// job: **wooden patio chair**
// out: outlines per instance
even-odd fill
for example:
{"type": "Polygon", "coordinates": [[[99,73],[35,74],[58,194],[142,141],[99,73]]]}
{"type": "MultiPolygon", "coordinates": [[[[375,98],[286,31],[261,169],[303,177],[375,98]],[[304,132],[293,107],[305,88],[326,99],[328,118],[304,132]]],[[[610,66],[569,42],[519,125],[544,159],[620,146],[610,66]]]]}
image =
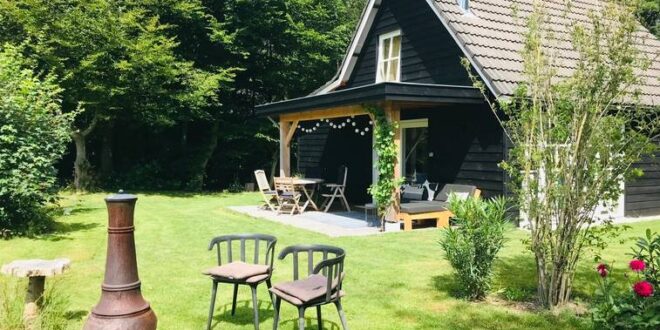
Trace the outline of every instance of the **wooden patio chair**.
{"type": "Polygon", "coordinates": [[[218,283],[233,284],[233,297],[231,315],[235,315],[238,285],[249,285],[252,291],[252,296],[254,324],[255,329],[259,329],[259,322],[257,292],[257,286],[261,283],[265,282],[268,288],[271,288],[271,277],[273,269],[274,250],[277,240],[274,236],[263,234],[236,234],[219,236],[212,239],[208,247],[209,251],[217,247],[217,260],[218,266],[211,268],[203,273],[212,279],[212,295],[206,330],[210,330],[213,317],[218,283]],[[223,265],[221,246],[223,245],[227,260],[223,265]],[[241,249],[237,261],[234,260],[236,247],[241,249]],[[251,253],[248,258],[247,253],[251,253]]]}
{"type": "Polygon", "coordinates": [[[288,254],[293,254],[293,281],[275,284],[270,290],[274,296],[274,324],[273,329],[277,330],[279,326],[279,314],[281,302],[283,300],[297,307],[299,316],[298,321],[300,330],[304,330],[305,324],[304,312],[307,308],[316,307],[318,329],[323,329],[321,307],[327,304],[334,303],[336,307],[344,330],[349,330],[340,300],[345,294],[341,287],[344,277],[344,263],[345,253],[343,249],[336,247],[324,245],[296,245],[287,247],[279,254],[278,259],[283,260],[288,254]],[[307,277],[300,280],[299,267],[300,254],[307,256],[307,277]],[[318,263],[314,264],[314,255],[321,259],[318,263]]]}
{"type": "Polygon", "coordinates": [[[301,213],[300,200],[302,196],[300,192],[296,190],[293,177],[275,177],[274,179],[275,189],[277,193],[276,197],[278,205],[277,212],[279,214],[283,213],[284,210],[288,208],[290,209],[290,215],[292,215],[296,212],[301,213]]]}
{"type": "Polygon", "coordinates": [[[325,208],[323,212],[328,212],[332,204],[336,198],[339,198],[342,203],[345,207],[347,211],[351,211],[349,204],[345,196],[345,192],[347,180],[348,167],[341,165],[343,166],[339,166],[337,183],[330,183],[323,185],[329,189],[331,193],[321,194],[325,199],[320,208],[325,208]]]}
{"type": "Polygon", "coordinates": [[[277,199],[277,191],[272,189],[271,188],[267,178],[265,174],[264,170],[256,170],[254,172],[259,190],[264,200],[266,206],[272,211],[276,211],[276,207],[278,206],[277,199]]]}

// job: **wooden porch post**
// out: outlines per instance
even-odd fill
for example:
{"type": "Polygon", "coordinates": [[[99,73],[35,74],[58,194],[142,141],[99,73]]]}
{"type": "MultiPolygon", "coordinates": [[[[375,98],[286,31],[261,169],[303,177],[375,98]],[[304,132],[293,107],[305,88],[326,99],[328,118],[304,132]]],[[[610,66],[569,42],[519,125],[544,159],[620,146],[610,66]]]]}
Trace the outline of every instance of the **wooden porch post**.
{"type": "MultiPolygon", "coordinates": [[[[397,159],[394,165],[394,179],[397,180],[401,178],[401,162],[402,158],[401,135],[401,128],[395,130],[394,141],[397,151],[397,159]]],[[[386,102],[384,105],[385,114],[390,122],[400,122],[400,106],[391,102],[386,102]]],[[[395,192],[396,196],[396,200],[394,204],[394,219],[387,219],[393,221],[397,221],[398,217],[400,200],[400,187],[397,187],[395,192]]]]}

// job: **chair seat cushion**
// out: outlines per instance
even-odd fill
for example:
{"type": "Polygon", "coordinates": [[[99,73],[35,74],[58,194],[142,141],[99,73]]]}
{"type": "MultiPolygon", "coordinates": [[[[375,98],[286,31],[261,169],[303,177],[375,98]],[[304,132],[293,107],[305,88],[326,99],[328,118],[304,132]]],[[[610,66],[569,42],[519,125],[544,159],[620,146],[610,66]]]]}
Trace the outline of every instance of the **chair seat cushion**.
{"type": "Polygon", "coordinates": [[[420,202],[403,203],[399,206],[402,213],[414,214],[434,212],[439,212],[448,210],[447,208],[448,204],[447,202],[433,201],[418,201],[420,202]]]}
{"type": "MultiPolygon", "coordinates": [[[[268,290],[279,297],[296,306],[300,306],[306,303],[297,298],[287,294],[281,291],[274,287],[268,290]]],[[[345,296],[345,293],[342,289],[333,293],[331,298],[334,299],[340,298],[345,296]]],[[[324,295],[314,300],[307,302],[311,304],[318,302],[320,302],[324,299],[324,295]]]]}
{"type": "Polygon", "coordinates": [[[216,266],[203,272],[206,275],[233,280],[244,280],[259,275],[269,274],[269,266],[256,264],[251,264],[240,261],[237,261],[219,266],[216,266]]]}
{"type": "MultiPolygon", "coordinates": [[[[303,302],[308,302],[325,295],[327,291],[327,283],[328,279],[324,276],[320,274],[313,274],[305,279],[294,281],[275,284],[274,288],[287,295],[298,299],[303,302]]],[[[333,283],[332,289],[334,290],[337,283],[333,283]]]]}

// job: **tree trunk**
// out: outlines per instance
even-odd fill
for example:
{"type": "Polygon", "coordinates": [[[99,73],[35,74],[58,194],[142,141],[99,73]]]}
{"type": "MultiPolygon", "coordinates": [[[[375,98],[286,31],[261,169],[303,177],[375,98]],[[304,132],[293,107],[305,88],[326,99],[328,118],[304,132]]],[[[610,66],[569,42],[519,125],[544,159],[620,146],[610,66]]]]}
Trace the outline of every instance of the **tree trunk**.
{"type": "Polygon", "coordinates": [[[101,153],[100,158],[101,164],[100,168],[102,177],[106,179],[110,177],[114,169],[113,162],[113,144],[114,140],[113,131],[114,125],[110,124],[105,127],[103,131],[101,153]]]}
{"type": "Polygon", "coordinates": [[[271,186],[274,184],[274,178],[276,175],[276,173],[280,173],[279,172],[277,168],[279,160],[279,149],[276,148],[271,157],[271,166],[270,173],[269,182],[271,186]]]}
{"type": "Polygon", "coordinates": [[[75,133],[71,135],[75,144],[76,150],[76,155],[74,165],[74,186],[77,191],[82,191],[88,188],[91,180],[90,168],[90,164],[87,157],[86,148],[86,136],[80,133],[75,133]]]}
{"type": "Polygon", "coordinates": [[[86,150],[86,137],[93,131],[97,124],[99,118],[94,117],[88,127],[83,130],[73,128],[75,129],[70,134],[74,142],[76,149],[76,157],[74,163],[74,186],[77,191],[82,191],[88,189],[91,184],[91,166],[88,160],[86,150]]]}
{"type": "Polygon", "coordinates": [[[194,190],[199,190],[203,188],[204,184],[204,180],[206,176],[206,168],[217,147],[218,143],[219,127],[219,122],[217,119],[212,125],[210,129],[209,138],[208,144],[201,153],[199,157],[200,160],[198,164],[194,164],[191,168],[193,169],[193,173],[191,173],[190,181],[188,183],[188,188],[194,190]]]}

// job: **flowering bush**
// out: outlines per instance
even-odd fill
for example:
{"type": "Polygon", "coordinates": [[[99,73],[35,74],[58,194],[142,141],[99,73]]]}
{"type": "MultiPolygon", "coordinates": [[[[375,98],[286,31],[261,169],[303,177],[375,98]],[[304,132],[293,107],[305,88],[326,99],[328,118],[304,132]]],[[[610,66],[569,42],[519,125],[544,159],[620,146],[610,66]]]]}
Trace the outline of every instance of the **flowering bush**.
{"type": "Polygon", "coordinates": [[[647,229],[645,237],[639,238],[633,251],[634,259],[629,262],[629,268],[634,273],[633,277],[626,274],[627,279],[633,279],[628,289],[623,292],[616,289],[615,284],[611,277],[612,269],[608,264],[600,264],[595,268],[599,275],[599,288],[596,293],[595,303],[591,313],[595,328],[618,329],[660,329],[660,296],[657,292],[658,284],[658,271],[660,267],[660,259],[658,255],[660,251],[660,235],[647,229]]]}

